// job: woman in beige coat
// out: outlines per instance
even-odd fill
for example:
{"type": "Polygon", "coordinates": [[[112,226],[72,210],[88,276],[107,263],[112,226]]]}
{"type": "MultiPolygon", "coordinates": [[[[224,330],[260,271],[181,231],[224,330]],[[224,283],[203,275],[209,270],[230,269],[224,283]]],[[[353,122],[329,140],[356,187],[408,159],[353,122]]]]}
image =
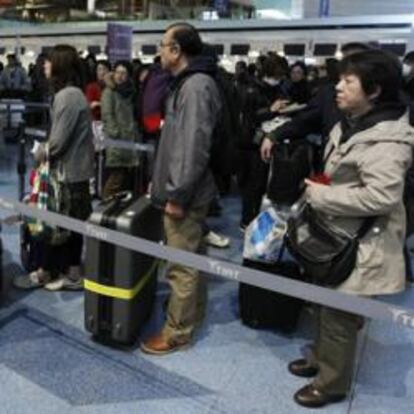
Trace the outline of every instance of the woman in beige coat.
{"type": "MultiPolygon", "coordinates": [[[[407,170],[411,164],[414,145],[414,130],[409,124],[405,106],[399,102],[400,66],[396,59],[378,50],[372,50],[351,55],[340,62],[341,77],[337,87],[337,104],[345,118],[332,129],[325,153],[326,158],[325,173],[330,178],[330,185],[317,184],[307,179],[306,201],[331,224],[355,234],[367,217],[376,217],[373,225],[360,242],[355,271],[337,289],[351,294],[368,296],[397,293],[405,288],[405,270],[403,254],[405,235],[405,212],[403,202],[404,179],[407,170]]],[[[290,373],[304,377],[315,377],[312,383],[299,390],[295,395],[295,402],[306,407],[319,407],[345,398],[349,390],[352,377],[358,329],[361,325],[361,317],[343,311],[322,307],[318,313],[318,338],[314,345],[312,355],[289,364],[290,373]]]]}

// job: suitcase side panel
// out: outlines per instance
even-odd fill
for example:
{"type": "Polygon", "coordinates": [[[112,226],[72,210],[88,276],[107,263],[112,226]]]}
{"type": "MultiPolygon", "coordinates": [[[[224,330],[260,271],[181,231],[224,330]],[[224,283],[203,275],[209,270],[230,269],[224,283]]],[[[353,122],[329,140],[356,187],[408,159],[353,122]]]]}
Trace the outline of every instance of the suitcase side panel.
{"type": "MultiPolygon", "coordinates": [[[[155,296],[157,280],[157,263],[154,258],[146,255],[116,246],[94,240],[88,240],[87,245],[88,251],[87,270],[88,280],[95,282],[102,287],[116,287],[115,292],[126,294],[138,286],[142,285],[138,292],[131,298],[109,297],[97,292],[86,290],[85,295],[85,322],[88,330],[97,335],[103,335],[117,343],[130,344],[136,340],[141,326],[150,315],[155,296]],[[110,251],[105,251],[105,244],[110,246],[110,251]],[[98,319],[93,315],[99,315],[98,319]]],[[[127,234],[134,235],[155,241],[160,241],[162,232],[161,212],[153,208],[148,199],[141,198],[111,215],[111,221],[108,226],[127,234]]],[[[104,212],[97,210],[91,219],[97,224],[101,224],[104,212]]]]}
{"type": "MultiPolygon", "coordinates": [[[[87,280],[102,284],[113,285],[113,274],[115,250],[114,245],[91,238],[86,238],[86,245],[85,274],[87,280]]],[[[110,298],[85,289],[85,326],[91,332],[96,335],[110,331],[112,325],[111,298],[110,298]]],[[[111,201],[100,203],[91,215],[89,219],[90,223],[107,227],[111,227],[111,220],[114,221],[111,217],[116,216],[124,210],[125,206],[119,200],[115,199],[111,201]]]]}
{"type": "MultiPolygon", "coordinates": [[[[244,324],[253,328],[272,328],[286,333],[292,332],[295,328],[304,302],[299,299],[257,287],[241,283],[239,287],[239,300],[240,316],[244,324]]],[[[292,262],[282,262],[274,264],[269,264],[257,262],[245,259],[242,265],[258,270],[283,276],[294,279],[300,279],[300,270],[296,263],[292,262]]]]}

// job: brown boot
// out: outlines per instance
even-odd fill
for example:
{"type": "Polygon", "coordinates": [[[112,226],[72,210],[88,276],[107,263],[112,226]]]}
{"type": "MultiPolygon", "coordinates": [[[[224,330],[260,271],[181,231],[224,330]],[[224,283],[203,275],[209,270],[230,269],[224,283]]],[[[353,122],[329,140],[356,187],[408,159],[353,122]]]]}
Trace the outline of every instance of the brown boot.
{"type": "Polygon", "coordinates": [[[323,393],[315,388],[312,384],[308,384],[299,390],[295,393],[294,398],[295,402],[302,406],[310,408],[317,408],[322,407],[328,404],[342,401],[346,398],[346,394],[327,394],[323,393]]]}
{"type": "Polygon", "coordinates": [[[143,352],[148,354],[155,355],[163,355],[171,353],[177,351],[186,349],[190,346],[190,342],[180,343],[177,342],[172,339],[168,339],[162,331],[152,336],[145,341],[141,343],[140,347],[143,352]]]}

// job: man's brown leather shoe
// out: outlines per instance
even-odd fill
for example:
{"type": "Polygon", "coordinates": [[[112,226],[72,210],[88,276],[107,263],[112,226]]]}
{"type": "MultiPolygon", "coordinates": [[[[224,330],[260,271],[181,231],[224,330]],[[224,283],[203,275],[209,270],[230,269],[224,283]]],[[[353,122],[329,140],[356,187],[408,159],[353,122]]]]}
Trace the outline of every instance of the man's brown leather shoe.
{"type": "Polygon", "coordinates": [[[293,374],[294,375],[301,377],[310,378],[316,376],[319,370],[315,367],[310,365],[306,359],[299,359],[289,363],[288,368],[289,372],[293,374]]]}
{"type": "Polygon", "coordinates": [[[331,395],[325,394],[319,391],[311,384],[309,384],[297,391],[294,397],[295,402],[302,406],[310,408],[317,408],[322,407],[330,403],[338,402],[346,398],[346,395],[339,394],[335,395],[331,395]]]}
{"type": "Polygon", "coordinates": [[[172,340],[165,337],[162,332],[160,332],[149,338],[145,341],[141,343],[140,347],[143,352],[148,354],[155,355],[163,355],[188,348],[191,344],[188,342],[182,343],[178,343],[172,340]]]}

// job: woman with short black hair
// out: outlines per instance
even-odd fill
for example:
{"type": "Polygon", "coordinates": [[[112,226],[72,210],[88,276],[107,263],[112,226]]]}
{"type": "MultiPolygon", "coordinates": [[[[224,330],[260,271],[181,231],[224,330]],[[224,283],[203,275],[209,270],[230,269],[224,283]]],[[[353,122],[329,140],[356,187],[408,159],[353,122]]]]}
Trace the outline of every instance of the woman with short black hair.
{"type": "MultiPolygon", "coordinates": [[[[340,80],[336,87],[336,102],[344,117],[332,130],[325,151],[326,162],[324,171],[328,185],[307,180],[306,199],[315,212],[327,226],[334,227],[355,235],[369,217],[374,221],[366,234],[359,241],[355,268],[349,277],[335,288],[341,292],[355,295],[372,296],[397,293],[405,289],[405,268],[403,254],[405,234],[405,211],[403,201],[404,179],[407,170],[411,164],[414,145],[414,129],[410,126],[406,108],[399,100],[399,87],[401,83],[401,68],[397,59],[379,50],[370,50],[349,55],[340,64],[340,80]]],[[[344,399],[349,392],[352,378],[358,331],[362,323],[362,317],[340,310],[320,306],[318,313],[318,338],[306,359],[300,359],[289,364],[289,372],[302,377],[315,377],[313,381],[295,394],[295,401],[302,406],[318,407],[344,399]]]]}

